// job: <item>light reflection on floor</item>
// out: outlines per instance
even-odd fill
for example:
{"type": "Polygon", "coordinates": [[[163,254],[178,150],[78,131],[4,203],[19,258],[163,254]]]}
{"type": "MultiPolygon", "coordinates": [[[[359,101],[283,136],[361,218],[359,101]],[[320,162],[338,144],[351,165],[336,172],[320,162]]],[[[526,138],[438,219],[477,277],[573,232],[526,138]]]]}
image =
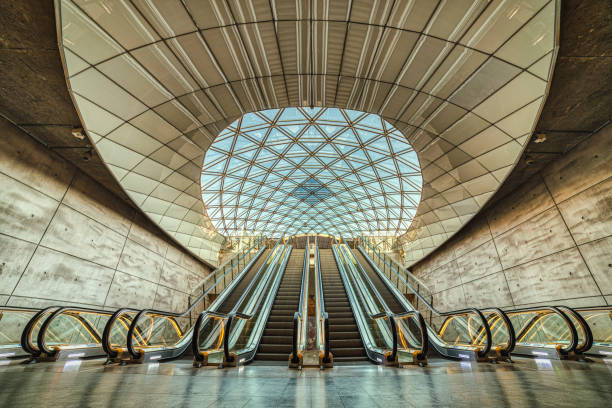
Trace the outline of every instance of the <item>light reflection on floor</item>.
{"type": "Polygon", "coordinates": [[[515,363],[490,364],[465,361],[434,360],[427,368],[411,367],[400,369],[371,365],[354,365],[337,367],[323,371],[317,369],[291,370],[283,366],[259,366],[253,365],[224,369],[209,367],[194,369],[188,361],[121,366],[115,365],[103,366],[101,360],[73,361],[27,365],[0,365],[0,406],[91,407],[155,407],[159,406],[238,407],[321,407],[419,407],[423,406],[492,407],[508,406],[595,407],[609,406],[612,399],[612,365],[602,363],[568,362],[543,359],[515,359],[515,363]]]}

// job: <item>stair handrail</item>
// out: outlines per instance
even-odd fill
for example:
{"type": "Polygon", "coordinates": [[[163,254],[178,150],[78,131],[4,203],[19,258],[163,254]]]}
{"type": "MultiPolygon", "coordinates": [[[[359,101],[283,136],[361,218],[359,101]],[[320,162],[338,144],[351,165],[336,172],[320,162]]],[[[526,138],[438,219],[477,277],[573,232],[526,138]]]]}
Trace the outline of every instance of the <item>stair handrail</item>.
{"type": "MultiPolygon", "coordinates": [[[[434,308],[429,301],[424,298],[419,292],[415,290],[409,282],[391,267],[390,269],[422,302],[435,314],[442,317],[447,317],[454,318],[454,316],[463,314],[472,313],[476,315],[481,321],[486,341],[484,348],[477,351],[479,357],[484,357],[488,354],[492,347],[492,337],[489,325],[481,310],[471,307],[445,312],[441,312],[434,308]]],[[[365,243],[371,250],[375,254],[386,264],[385,259],[373,247],[367,238],[360,240],[365,243]]],[[[358,244],[358,249],[365,255],[366,259],[373,263],[373,261],[362,246],[358,244]]],[[[508,326],[508,332],[510,337],[509,345],[515,343],[511,340],[514,333],[512,325],[508,326]]],[[[504,314],[504,312],[499,309],[497,309],[493,312],[504,314]]],[[[510,321],[507,319],[502,320],[505,322],[510,321]]],[[[419,283],[420,281],[416,277],[415,278],[419,283]]],[[[409,273],[407,270],[403,272],[409,273]]],[[[395,261],[395,263],[400,264],[395,261]]]]}
{"type": "MultiPolygon", "coordinates": [[[[230,355],[228,342],[232,321],[236,316],[246,319],[250,319],[253,315],[246,315],[237,311],[244,301],[247,295],[258,280],[258,278],[266,269],[266,262],[263,263],[237,302],[229,313],[221,313],[205,311],[201,312],[196,321],[193,330],[191,344],[194,356],[194,360],[201,363],[204,359],[204,355],[199,350],[201,326],[207,317],[214,317],[227,320],[222,336],[224,351],[227,361],[234,361],[230,355]]],[[[277,257],[276,248],[278,248],[282,241],[282,237],[277,240],[267,259],[275,260],[277,257]]],[[[256,306],[257,307],[263,296],[260,296],[256,306]]]]}
{"type": "Polygon", "coordinates": [[[305,297],[307,300],[308,294],[309,268],[309,237],[307,237],[304,256],[302,276],[298,309],[294,314],[293,319],[292,344],[292,350],[290,362],[292,364],[299,364],[300,360],[299,352],[300,342],[303,349],[305,343],[304,339],[306,334],[307,329],[306,325],[307,321],[307,310],[303,309],[308,306],[305,302],[305,297]]]}
{"type": "MultiPolygon", "coordinates": [[[[229,351],[229,340],[231,332],[232,321],[237,317],[246,320],[250,320],[254,317],[263,301],[268,293],[262,290],[258,296],[256,303],[251,307],[251,311],[249,314],[238,312],[248,293],[255,281],[255,277],[237,303],[228,315],[228,320],[226,328],[226,334],[223,341],[224,349],[224,354],[227,362],[233,362],[234,358],[229,351]]],[[[280,268],[285,267],[289,258],[288,253],[283,256],[286,250],[286,247],[290,244],[283,243],[285,250],[279,250],[274,260],[273,266],[280,268]]],[[[272,279],[273,273],[269,273],[263,287],[266,287],[271,279],[272,279]]],[[[283,241],[282,235],[278,242],[283,241]]]]}
{"type": "MultiPolygon", "coordinates": [[[[396,358],[398,350],[397,327],[397,319],[410,316],[414,318],[418,324],[421,335],[421,346],[416,357],[421,364],[426,360],[429,344],[427,328],[425,321],[422,315],[418,310],[408,311],[401,313],[394,313],[387,307],[385,302],[381,302],[385,306],[385,310],[377,313],[371,313],[363,311],[366,316],[373,320],[387,318],[390,323],[392,335],[392,351],[385,356],[388,362],[394,362],[396,358]]],[[[368,303],[361,290],[354,290],[353,286],[344,284],[350,301],[350,297],[355,297],[355,293],[364,305],[368,303]]],[[[338,240],[337,251],[338,256],[346,259],[346,252],[341,247],[340,240],[338,240]]],[[[348,284],[348,275],[343,266],[338,265],[342,280],[345,281],[345,273],[348,284]]],[[[371,280],[366,276],[370,284],[372,284],[371,280]]],[[[377,290],[375,290],[376,294],[380,296],[377,290]]]]}
{"type": "MultiPolygon", "coordinates": [[[[133,342],[133,335],[140,319],[146,314],[152,314],[175,318],[185,316],[191,312],[217,285],[221,280],[225,279],[226,275],[232,271],[234,262],[238,266],[241,260],[245,258],[252,250],[258,247],[265,238],[262,234],[255,239],[253,244],[248,248],[236,254],[210,273],[198,286],[202,286],[216,275],[216,272],[224,268],[229,264],[232,265],[232,267],[226,270],[221,277],[217,278],[211,286],[205,291],[183,312],[166,312],[151,308],[143,309],[139,311],[133,319],[127,334],[126,345],[129,353],[135,359],[141,358],[141,352],[135,349],[133,342]]],[[[112,350],[110,343],[110,330],[106,331],[107,337],[103,339],[106,348],[112,350]]],[[[255,259],[266,248],[262,245],[252,259],[255,259]]]]}
{"type": "MultiPolygon", "coordinates": [[[[546,310],[556,314],[567,324],[570,332],[570,343],[565,347],[560,347],[559,350],[562,354],[566,355],[572,352],[580,354],[586,352],[592,347],[593,341],[592,331],[584,318],[572,308],[565,306],[537,306],[535,307],[509,309],[503,310],[497,307],[486,307],[478,308],[479,312],[488,311],[497,314],[506,327],[508,332],[508,340],[506,348],[499,351],[503,354],[509,356],[516,346],[517,340],[521,338],[528,326],[523,329],[521,333],[517,334],[514,327],[509,319],[508,314],[528,312],[534,312],[546,310]],[[581,326],[585,335],[585,339],[582,345],[578,346],[578,336],[576,328],[569,318],[568,314],[572,316],[581,326]]],[[[422,301],[425,306],[438,316],[448,316],[443,324],[454,314],[460,314],[463,310],[440,312],[426,299],[405,279],[391,267],[390,269],[402,282],[409,289],[422,301]]],[[[379,250],[377,252],[367,237],[362,237],[361,242],[365,243],[370,249],[382,261],[386,263],[386,258],[400,266],[402,266],[391,257],[382,257],[379,250]]],[[[403,271],[421,284],[423,283],[407,270],[403,271]]],[[[365,250],[361,246],[360,250],[369,258],[365,250]]],[[[423,285],[428,291],[427,287],[423,285]]]]}

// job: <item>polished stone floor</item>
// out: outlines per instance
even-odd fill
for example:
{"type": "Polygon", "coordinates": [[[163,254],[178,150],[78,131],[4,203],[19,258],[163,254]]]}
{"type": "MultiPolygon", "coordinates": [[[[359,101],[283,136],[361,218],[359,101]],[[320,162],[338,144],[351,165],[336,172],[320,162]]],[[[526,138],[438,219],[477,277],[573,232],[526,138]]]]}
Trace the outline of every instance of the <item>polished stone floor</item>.
{"type": "Polygon", "coordinates": [[[516,359],[514,364],[490,364],[436,360],[426,368],[412,367],[398,369],[369,365],[342,366],[322,371],[317,369],[291,370],[283,366],[248,366],[224,369],[209,368],[193,369],[188,361],[122,366],[103,366],[100,360],[76,361],[27,365],[0,365],[0,407],[7,407],[255,407],[405,407],[501,407],[506,406],[529,407],[612,407],[612,364],[523,359],[516,359]]]}

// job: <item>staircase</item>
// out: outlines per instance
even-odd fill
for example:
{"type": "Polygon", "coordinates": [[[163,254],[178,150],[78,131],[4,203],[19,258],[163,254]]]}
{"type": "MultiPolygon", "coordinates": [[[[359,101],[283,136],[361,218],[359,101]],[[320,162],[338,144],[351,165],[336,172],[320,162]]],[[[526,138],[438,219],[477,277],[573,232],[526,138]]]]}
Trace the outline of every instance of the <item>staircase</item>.
{"type": "Polygon", "coordinates": [[[352,249],[353,253],[360,264],[389,308],[394,313],[401,313],[405,311],[404,307],[401,304],[385,284],[376,271],[374,271],[370,264],[358,249],[352,249]]]}
{"type": "Polygon", "coordinates": [[[330,350],[333,355],[334,363],[360,361],[368,361],[361,339],[342,280],[331,249],[319,249],[323,290],[324,296],[325,309],[329,317],[330,350]]]}
{"type": "Polygon", "coordinates": [[[298,308],[301,288],[304,257],[305,249],[293,249],[289,259],[280,285],[258,348],[255,360],[272,361],[287,361],[292,350],[293,320],[294,315],[298,308]]]}
{"type": "Polygon", "coordinates": [[[257,260],[251,268],[233,290],[222,304],[217,310],[217,312],[222,313],[229,313],[233,308],[236,304],[254,277],[266,260],[270,253],[270,249],[265,249],[264,251],[257,260]]]}

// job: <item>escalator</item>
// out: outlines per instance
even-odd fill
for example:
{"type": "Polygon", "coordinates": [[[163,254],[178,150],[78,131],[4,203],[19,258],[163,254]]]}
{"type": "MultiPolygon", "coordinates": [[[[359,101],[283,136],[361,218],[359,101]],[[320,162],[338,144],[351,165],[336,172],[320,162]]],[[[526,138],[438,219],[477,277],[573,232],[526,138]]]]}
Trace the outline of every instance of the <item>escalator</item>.
{"type": "MultiPolygon", "coordinates": [[[[365,236],[354,253],[383,294],[390,293],[408,310],[423,309],[427,316],[431,342],[435,349],[443,356],[455,358],[475,358],[482,361],[493,359],[500,361],[510,361],[510,353],[538,357],[580,359],[582,354],[588,352],[594,342],[593,335],[585,318],[579,311],[563,306],[545,306],[503,311],[495,307],[476,309],[472,308],[448,312],[439,312],[432,305],[433,297],[421,282],[392,258],[377,250],[365,236]]],[[[589,315],[585,310],[584,314],[588,319],[589,315]]]]}
{"type": "Polygon", "coordinates": [[[277,293],[254,360],[267,361],[287,361],[292,347],[293,322],[294,316],[299,304],[303,270],[305,250],[294,249],[290,256],[279,288],[277,293]]]}
{"type": "Polygon", "coordinates": [[[333,356],[334,362],[348,362],[369,361],[348,299],[347,294],[331,249],[319,249],[321,269],[321,274],[326,311],[329,317],[329,328],[330,350],[333,356]]]}
{"type": "Polygon", "coordinates": [[[256,237],[250,246],[243,249],[201,281],[189,297],[189,307],[183,313],[173,313],[149,309],[139,310],[126,308],[110,311],[74,307],[54,306],[38,311],[27,323],[17,344],[35,360],[45,361],[69,358],[79,358],[108,356],[108,362],[130,360],[141,362],[145,361],[180,357],[189,347],[195,316],[206,310],[213,311],[232,308],[240,294],[253,278],[269,255],[265,237],[256,237]]]}
{"type": "Polygon", "coordinates": [[[270,249],[266,249],[247,273],[235,287],[222,304],[214,311],[225,314],[229,313],[236,304],[259,270],[267,259],[270,254],[270,249]]]}
{"type": "Polygon", "coordinates": [[[372,268],[361,253],[356,249],[352,249],[352,251],[357,260],[370,279],[374,286],[381,296],[386,304],[392,312],[397,314],[402,313],[406,310],[405,309],[395,296],[380,278],[379,276],[372,268]]]}
{"type": "Polygon", "coordinates": [[[292,246],[287,244],[285,239],[281,238],[272,250],[266,261],[243,292],[240,298],[228,313],[221,313],[214,311],[204,311],[198,317],[194,326],[192,345],[194,353],[194,366],[198,367],[202,365],[219,364],[223,367],[246,364],[253,360],[257,352],[264,329],[281,282],[289,259],[292,252],[292,246]]]}

